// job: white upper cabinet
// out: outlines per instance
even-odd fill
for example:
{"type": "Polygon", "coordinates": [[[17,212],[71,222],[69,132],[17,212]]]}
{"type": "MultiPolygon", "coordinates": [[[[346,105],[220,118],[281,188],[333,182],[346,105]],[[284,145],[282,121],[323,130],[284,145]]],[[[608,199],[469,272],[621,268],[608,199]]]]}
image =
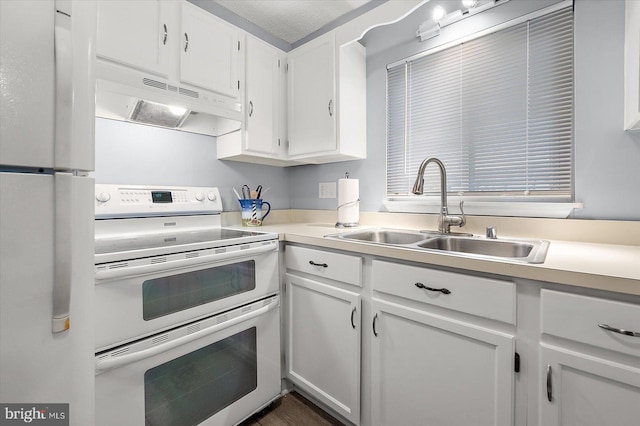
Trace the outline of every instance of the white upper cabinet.
{"type": "MultiPolygon", "coordinates": [[[[194,90],[205,90],[235,99],[239,97],[241,63],[239,50],[242,31],[196,6],[190,3],[157,0],[127,1],[101,0],[98,4],[98,19],[97,56],[110,62],[122,65],[169,80],[171,84],[179,83],[193,86],[194,90]]],[[[116,68],[108,68],[107,74],[116,68]]]]}
{"type": "Polygon", "coordinates": [[[335,35],[331,33],[326,36],[321,37],[291,52],[288,59],[289,77],[289,155],[294,156],[304,155],[336,150],[336,112],[335,45],[335,35]]]}
{"type": "Polygon", "coordinates": [[[237,97],[239,93],[239,68],[240,30],[196,6],[186,2],[182,2],[182,12],[180,42],[180,81],[232,97],[237,97]]]}
{"type": "Polygon", "coordinates": [[[241,131],[219,136],[217,140],[217,158],[221,159],[280,166],[290,165],[286,150],[286,84],[285,63],[286,53],[248,34],[245,40],[241,42],[241,53],[244,57],[244,77],[241,76],[241,89],[244,107],[244,125],[241,131]]]}
{"type": "Polygon", "coordinates": [[[366,63],[365,48],[356,41],[341,45],[336,44],[336,32],[330,32],[290,52],[288,57],[289,85],[288,101],[289,123],[289,157],[311,163],[322,163],[366,158],[366,63]]]}
{"type": "Polygon", "coordinates": [[[97,56],[161,76],[167,77],[169,73],[169,54],[170,30],[173,36],[177,35],[169,19],[171,4],[160,0],[135,0],[126,2],[114,1],[98,1],[97,6],[97,56]]]}
{"type": "Polygon", "coordinates": [[[278,120],[279,116],[278,97],[279,87],[278,83],[279,59],[278,50],[254,37],[247,34],[246,41],[245,91],[245,109],[246,137],[245,146],[248,151],[271,154],[277,154],[278,146],[278,120]]]}

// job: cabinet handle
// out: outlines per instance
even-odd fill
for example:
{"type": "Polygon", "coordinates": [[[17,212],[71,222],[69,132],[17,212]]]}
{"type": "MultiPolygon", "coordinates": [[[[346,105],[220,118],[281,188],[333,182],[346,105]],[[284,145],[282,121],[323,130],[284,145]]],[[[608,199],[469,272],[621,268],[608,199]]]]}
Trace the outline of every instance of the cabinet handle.
{"type": "Polygon", "coordinates": [[[333,100],[330,100],[328,104],[328,106],[329,116],[332,117],[333,115],[333,100]]]}
{"type": "Polygon", "coordinates": [[[547,391],[547,398],[549,402],[552,402],[553,398],[552,391],[552,369],[551,365],[547,365],[546,389],[547,391]]]}
{"type": "Polygon", "coordinates": [[[357,328],[354,322],[354,316],[356,312],[356,307],[354,307],[351,314],[351,324],[353,329],[357,328]]]}
{"type": "Polygon", "coordinates": [[[372,324],[372,328],[374,336],[378,337],[378,334],[376,330],[376,322],[378,315],[377,313],[376,313],[373,318],[372,324]]]}
{"type": "Polygon", "coordinates": [[[444,294],[451,294],[451,291],[446,288],[433,288],[426,286],[423,284],[419,282],[418,282],[414,284],[416,287],[430,291],[436,292],[440,292],[444,294]]]}
{"type": "Polygon", "coordinates": [[[253,104],[251,100],[249,103],[249,117],[251,117],[253,112],[253,104]]]}
{"type": "Polygon", "coordinates": [[[188,35],[185,31],[184,35],[185,37],[185,43],[184,52],[187,52],[189,43],[189,40],[188,35]]]}
{"type": "Polygon", "coordinates": [[[163,45],[166,45],[168,34],[167,25],[165,24],[163,24],[164,30],[163,41],[163,45]]]}
{"type": "Polygon", "coordinates": [[[314,266],[321,266],[319,267],[327,268],[328,266],[328,264],[324,263],[316,263],[313,261],[309,261],[309,265],[310,264],[314,266]]]}
{"type": "Polygon", "coordinates": [[[598,324],[598,328],[599,327],[605,330],[628,336],[636,337],[640,337],[640,332],[636,332],[622,329],[609,326],[609,325],[600,323],[602,324],[598,324]]]}

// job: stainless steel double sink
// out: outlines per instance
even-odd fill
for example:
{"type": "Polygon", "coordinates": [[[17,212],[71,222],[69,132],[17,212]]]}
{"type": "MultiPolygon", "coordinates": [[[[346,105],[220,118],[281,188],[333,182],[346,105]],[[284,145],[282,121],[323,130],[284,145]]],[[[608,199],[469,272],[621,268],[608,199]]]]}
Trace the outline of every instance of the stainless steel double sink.
{"type": "Polygon", "coordinates": [[[380,245],[386,245],[425,251],[442,252],[463,256],[477,258],[508,260],[529,263],[543,263],[549,246],[549,241],[537,240],[493,239],[467,235],[443,234],[433,231],[416,231],[389,229],[379,229],[361,230],[344,233],[328,235],[325,237],[330,238],[380,245]]]}

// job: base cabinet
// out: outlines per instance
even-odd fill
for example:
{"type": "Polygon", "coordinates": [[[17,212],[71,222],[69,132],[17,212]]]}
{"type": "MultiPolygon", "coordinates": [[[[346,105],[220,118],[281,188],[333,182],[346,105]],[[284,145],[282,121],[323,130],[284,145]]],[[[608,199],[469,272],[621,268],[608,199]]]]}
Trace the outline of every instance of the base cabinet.
{"type": "Polygon", "coordinates": [[[513,425],[513,385],[514,379],[513,366],[514,336],[508,335],[374,298],[371,330],[374,335],[372,347],[372,424],[377,426],[388,425],[513,425]]]}
{"type": "Polygon", "coordinates": [[[541,344],[541,395],[544,399],[540,405],[540,426],[601,426],[605,425],[620,426],[636,426],[640,419],[640,369],[556,347],[541,344]]]}
{"type": "Polygon", "coordinates": [[[286,365],[287,377],[296,385],[354,424],[359,424],[360,414],[360,294],[290,274],[286,274],[286,283],[288,342],[286,348],[286,365]]]}
{"type": "Polygon", "coordinates": [[[627,334],[640,333],[640,305],[543,289],[541,293],[541,330],[539,379],[540,383],[539,426],[599,426],[603,425],[622,426],[634,426],[640,423],[640,337],[627,334]]]}

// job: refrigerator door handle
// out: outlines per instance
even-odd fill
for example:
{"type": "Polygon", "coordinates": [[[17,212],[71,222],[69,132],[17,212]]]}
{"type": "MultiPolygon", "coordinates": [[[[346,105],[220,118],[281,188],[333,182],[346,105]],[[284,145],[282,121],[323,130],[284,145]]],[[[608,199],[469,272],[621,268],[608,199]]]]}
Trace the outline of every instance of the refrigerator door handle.
{"type": "Polygon", "coordinates": [[[71,27],[71,17],[63,11],[56,9],[54,35],[55,57],[55,142],[54,160],[55,168],[67,169],[71,168],[73,97],[73,49],[71,27]]]}
{"type": "Polygon", "coordinates": [[[68,330],[70,326],[70,306],[72,275],[72,219],[73,175],[69,173],[59,173],[54,174],[55,207],[54,214],[55,227],[54,266],[54,278],[52,299],[53,305],[52,332],[59,333],[68,330]]]}

